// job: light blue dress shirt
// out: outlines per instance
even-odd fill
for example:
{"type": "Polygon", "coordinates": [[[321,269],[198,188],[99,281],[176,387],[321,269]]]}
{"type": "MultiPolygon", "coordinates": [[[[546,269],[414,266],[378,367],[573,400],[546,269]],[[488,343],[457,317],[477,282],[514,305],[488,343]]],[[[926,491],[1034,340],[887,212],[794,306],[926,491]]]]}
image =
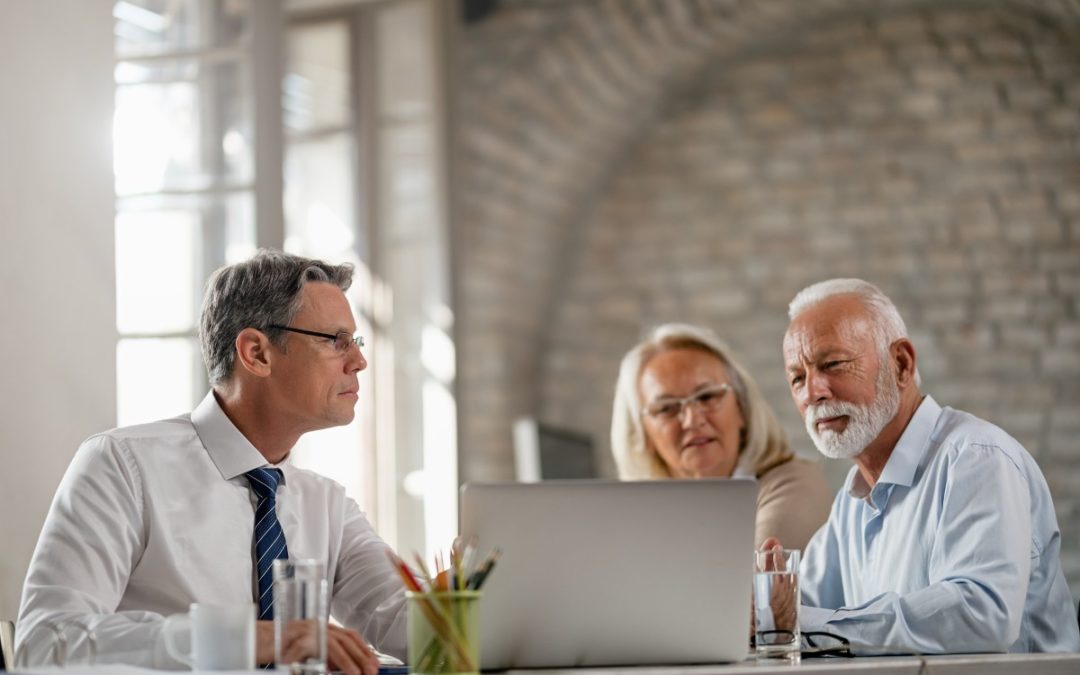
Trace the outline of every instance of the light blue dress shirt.
{"type": "Polygon", "coordinates": [[[1018,442],[996,426],[964,412],[942,407],[927,395],[903,433],[876,484],[870,490],[855,466],[835,499],[827,522],[812,539],[801,564],[802,604],[800,622],[803,631],[827,631],[848,638],[858,653],[1080,652],[1080,635],[1075,608],[1060,565],[1060,533],[1048,486],[1034,459],[1018,442]]]}

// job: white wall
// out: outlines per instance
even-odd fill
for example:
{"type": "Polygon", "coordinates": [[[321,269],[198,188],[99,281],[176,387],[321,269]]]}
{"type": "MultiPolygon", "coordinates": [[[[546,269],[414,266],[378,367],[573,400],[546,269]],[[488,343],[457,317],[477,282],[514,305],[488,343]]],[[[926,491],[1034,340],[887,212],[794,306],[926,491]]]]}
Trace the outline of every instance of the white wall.
{"type": "Polygon", "coordinates": [[[0,224],[0,382],[0,618],[14,618],[27,565],[51,497],[78,443],[86,436],[115,424],[115,340],[113,216],[114,205],[111,158],[112,74],[112,0],[36,0],[32,2],[0,2],[0,224]]]}

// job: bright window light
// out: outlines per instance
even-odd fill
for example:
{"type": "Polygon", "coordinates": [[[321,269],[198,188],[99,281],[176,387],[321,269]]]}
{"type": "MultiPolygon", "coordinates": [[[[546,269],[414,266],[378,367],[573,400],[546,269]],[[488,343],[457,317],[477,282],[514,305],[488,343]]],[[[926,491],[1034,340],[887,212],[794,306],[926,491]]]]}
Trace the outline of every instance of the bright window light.
{"type": "Polygon", "coordinates": [[[153,421],[182,414],[191,411],[193,396],[193,375],[198,356],[195,340],[189,338],[155,338],[151,339],[121,339],[117,347],[118,393],[118,424],[122,426],[153,421]]]}
{"type": "Polygon", "coordinates": [[[457,503],[457,483],[456,406],[452,393],[442,384],[429,379],[423,384],[422,395],[424,476],[423,489],[425,528],[425,544],[429,556],[437,550],[442,550],[456,537],[458,528],[457,509],[449,506],[457,503]]]}
{"type": "Polygon", "coordinates": [[[191,83],[173,83],[164,85],[144,85],[119,87],[117,91],[114,119],[114,165],[117,194],[147,193],[163,189],[169,174],[180,173],[190,175],[198,173],[198,99],[195,85],[191,83]]]}
{"type": "Polygon", "coordinates": [[[193,211],[136,211],[118,214],[116,220],[117,312],[117,328],[123,334],[171,333],[192,330],[196,309],[195,255],[199,221],[198,213],[193,211]]]}

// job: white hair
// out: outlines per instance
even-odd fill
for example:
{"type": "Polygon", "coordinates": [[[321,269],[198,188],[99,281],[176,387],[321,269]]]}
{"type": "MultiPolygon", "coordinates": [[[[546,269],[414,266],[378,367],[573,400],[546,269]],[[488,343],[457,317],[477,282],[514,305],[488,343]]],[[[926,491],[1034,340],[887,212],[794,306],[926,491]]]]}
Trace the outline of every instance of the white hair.
{"type": "MultiPolygon", "coordinates": [[[[905,323],[895,305],[883,291],[872,283],[856,278],[836,278],[815,283],[802,289],[793,299],[789,305],[789,319],[794,320],[800,313],[832,296],[843,295],[854,295],[869,312],[874,323],[874,331],[879,353],[884,363],[888,361],[889,346],[898,339],[909,337],[905,323]]],[[[921,385],[921,378],[916,367],[914,381],[916,386],[921,385]]]]}

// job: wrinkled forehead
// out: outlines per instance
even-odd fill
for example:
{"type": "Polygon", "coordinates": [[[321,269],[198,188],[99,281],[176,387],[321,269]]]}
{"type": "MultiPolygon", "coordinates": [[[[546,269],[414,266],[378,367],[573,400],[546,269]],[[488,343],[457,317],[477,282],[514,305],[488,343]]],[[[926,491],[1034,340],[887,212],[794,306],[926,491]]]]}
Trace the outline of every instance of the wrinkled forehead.
{"type": "Polygon", "coordinates": [[[783,350],[786,363],[810,358],[831,351],[846,351],[861,350],[873,344],[875,337],[873,316],[856,296],[842,295],[828,298],[808,308],[796,316],[791,322],[784,337],[783,350]]]}

